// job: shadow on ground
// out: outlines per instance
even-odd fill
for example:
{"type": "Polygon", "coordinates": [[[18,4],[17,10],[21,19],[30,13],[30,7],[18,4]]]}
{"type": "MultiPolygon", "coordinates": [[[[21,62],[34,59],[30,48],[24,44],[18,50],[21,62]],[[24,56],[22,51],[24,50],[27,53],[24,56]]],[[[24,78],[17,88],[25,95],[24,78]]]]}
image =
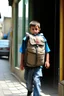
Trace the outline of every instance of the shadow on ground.
{"type": "Polygon", "coordinates": [[[42,80],[41,83],[42,87],[41,85],[41,89],[43,94],[42,96],[58,96],[58,85],[57,84],[53,84],[55,83],[51,80],[52,81],[48,80],[42,80]]]}

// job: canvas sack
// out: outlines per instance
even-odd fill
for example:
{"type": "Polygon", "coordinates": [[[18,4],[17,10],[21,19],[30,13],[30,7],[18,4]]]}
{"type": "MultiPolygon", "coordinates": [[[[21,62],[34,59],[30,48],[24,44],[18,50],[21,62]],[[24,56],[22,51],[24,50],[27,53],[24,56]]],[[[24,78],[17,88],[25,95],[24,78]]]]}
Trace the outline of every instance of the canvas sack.
{"type": "Polygon", "coordinates": [[[29,35],[29,40],[28,38],[27,46],[25,54],[24,64],[29,67],[37,67],[43,65],[44,65],[45,57],[45,42],[43,37],[41,36],[37,36],[29,35]]]}

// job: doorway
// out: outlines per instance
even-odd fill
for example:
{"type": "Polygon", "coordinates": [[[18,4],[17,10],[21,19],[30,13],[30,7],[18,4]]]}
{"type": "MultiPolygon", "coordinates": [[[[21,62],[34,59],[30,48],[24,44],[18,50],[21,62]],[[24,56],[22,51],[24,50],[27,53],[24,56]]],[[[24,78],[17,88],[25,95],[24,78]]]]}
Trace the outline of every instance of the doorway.
{"type": "Polygon", "coordinates": [[[43,81],[48,82],[49,84],[49,82],[54,85],[58,84],[56,85],[58,85],[59,75],[59,0],[42,0],[44,1],[40,0],[35,0],[31,1],[33,2],[33,19],[39,21],[41,25],[41,32],[43,32],[43,33],[46,38],[48,43],[51,50],[50,55],[50,67],[51,68],[47,69],[44,67],[43,72],[43,81]]]}

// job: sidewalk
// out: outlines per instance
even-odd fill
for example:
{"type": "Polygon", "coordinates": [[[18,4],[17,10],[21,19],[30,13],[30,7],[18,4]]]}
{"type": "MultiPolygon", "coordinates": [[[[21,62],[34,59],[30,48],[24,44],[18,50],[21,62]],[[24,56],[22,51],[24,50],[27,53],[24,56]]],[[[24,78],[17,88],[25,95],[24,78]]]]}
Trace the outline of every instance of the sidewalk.
{"type": "MultiPolygon", "coordinates": [[[[4,60],[0,59],[0,96],[26,96],[27,92],[27,90],[22,81],[20,84],[19,80],[16,75],[11,72],[10,69],[10,65],[8,61],[6,60],[4,60]]],[[[44,93],[42,93],[42,96],[58,96],[56,92],[52,90],[51,91],[52,87],[49,91],[49,87],[48,89],[44,88],[42,88],[44,93]],[[45,93],[47,94],[44,94],[45,93]],[[49,93],[50,93],[50,94],[49,95],[49,93]]]]}
{"type": "Polygon", "coordinates": [[[26,96],[27,93],[27,89],[21,84],[20,83],[16,77],[10,70],[10,65],[8,61],[3,59],[0,59],[0,96],[26,96]]]}

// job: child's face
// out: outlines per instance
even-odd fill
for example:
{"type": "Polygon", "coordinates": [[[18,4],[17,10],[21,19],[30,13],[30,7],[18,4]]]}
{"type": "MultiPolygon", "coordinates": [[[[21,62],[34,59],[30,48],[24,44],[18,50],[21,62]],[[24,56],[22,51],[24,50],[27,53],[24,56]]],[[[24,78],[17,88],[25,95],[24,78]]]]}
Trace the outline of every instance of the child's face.
{"type": "Polygon", "coordinates": [[[30,32],[35,35],[36,34],[38,34],[40,32],[40,28],[37,26],[31,26],[30,28],[30,32]]]}

